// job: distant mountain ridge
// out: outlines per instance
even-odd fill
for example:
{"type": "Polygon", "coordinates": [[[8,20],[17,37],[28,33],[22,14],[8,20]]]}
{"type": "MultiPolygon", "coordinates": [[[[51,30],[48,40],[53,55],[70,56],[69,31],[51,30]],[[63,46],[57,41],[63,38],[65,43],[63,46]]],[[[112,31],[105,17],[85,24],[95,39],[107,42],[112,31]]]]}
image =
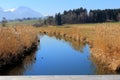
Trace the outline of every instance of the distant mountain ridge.
{"type": "Polygon", "coordinates": [[[19,8],[11,10],[6,10],[6,11],[1,8],[0,9],[0,19],[1,21],[3,17],[4,17],[9,20],[19,19],[28,18],[28,17],[31,18],[36,18],[43,17],[43,15],[42,14],[27,7],[19,7],[19,8]]]}

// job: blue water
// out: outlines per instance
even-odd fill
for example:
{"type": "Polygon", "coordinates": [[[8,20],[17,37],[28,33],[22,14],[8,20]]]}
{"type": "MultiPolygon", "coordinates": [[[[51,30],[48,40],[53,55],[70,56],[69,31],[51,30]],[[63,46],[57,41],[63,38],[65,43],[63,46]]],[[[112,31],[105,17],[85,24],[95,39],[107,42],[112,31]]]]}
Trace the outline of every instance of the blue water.
{"type": "Polygon", "coordinates": [[[91,60],[90,59],[90,54],[89,45],[86,44],[86,45],[79,46],[80,43],[79,42],[73,43],[75,42],[71,43],[69,40],[69,42],[62,39],[57,39],[54,37],[50,37],[46,35],[45,35],[41,37],[40,40],[39,46],[37,51],[25,57],[25,59],[20,63],[18,63],[18,65],[10,67],[7,67],[9,68],[1,71],[0,69],[0,75],[85,75],[96,74],[96,69],[91,60]]]}
{"type": "Polygon", "coordinates": [[[92,62],[89,58],[90,57],[90,53],[89,46],[87,44],[83,47],[82,52],[78,51],[73,48],[73,46],[71,46],[69,42],[65,42],[64,40],[58,40],[54,37],[50,37],[46,35],[42,36],[44,37],[41,37],[40,41],[39,48],[37,51],[35,57],[36,55],[36,59],[32,64],[32,65],[27,66],[23,72],[22,74],[25,75],[84,75],[95,74],[95,67],[92,62]]]}

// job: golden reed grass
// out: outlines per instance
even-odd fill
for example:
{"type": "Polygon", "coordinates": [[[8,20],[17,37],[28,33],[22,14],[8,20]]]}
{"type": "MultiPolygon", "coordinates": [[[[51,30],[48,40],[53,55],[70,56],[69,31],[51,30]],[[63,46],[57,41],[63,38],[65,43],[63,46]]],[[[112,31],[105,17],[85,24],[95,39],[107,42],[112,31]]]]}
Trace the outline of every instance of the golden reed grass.
{"type": "Polygon", "coordinates": [[[94,58],[97,64],[99,62],[100,65],[104,65],[105,69],[109,68],[107,69],[114,71],[119,71],[120,69],[120,57],[119,59],[120,55],[120,24],[100,24],[102,25],[97,25],[95,31],[94,41],[93,41],[94,43],[93,44],[94,46],[92,50],[92,55],[94,58]]]}
{"type": "Polygon", "coordinates": [[[111,24],[102,24],[104,25],[99,25],[96,27],[95,36],[95,44],[94,42],[95,46],[96,47],[97,47],[103,50],[104,52],[109,53],[120,53],[120,24],[113,25],[111,24]]]}
{"type": "Polygon", "coordinates": [[[1,27],[0,30],[0,61],[1,63],[7,64],[7,62],[5,63],[5,61],[8,61],[9,63],[9,61],[13,56],[16,57],[19,55],[23,55],[21,54],[25,51],[27,51],[27,49],[32,48],[30,47],[34,45],[32,44],[37,44],[37,30],[35,28],[28,26],[30,27],[21,26],[23,27],[19,26],[17,27],[1,27]]]}
{"type": "Polygon", "coordinates": [[[38,30],[42,33],[60,35],[73,38],[73,39],[77,39],[78,37],[78,40],[85,39],[83,38],[88,38],[90,42],[92,41],[93,43],[92,44],[95,46],[93,47],[97,47],[101,49],[105,52],[112,53],[114,52],[119,53],[120,51],[120,42],[119,44],[120,40],[120,24],[118,23],[102,23],[102,24],[86,25],[69,25],[68,24],[69,28],[64,27],[64,26],[60,28],[54,27],[41,28],[38,30]]]}

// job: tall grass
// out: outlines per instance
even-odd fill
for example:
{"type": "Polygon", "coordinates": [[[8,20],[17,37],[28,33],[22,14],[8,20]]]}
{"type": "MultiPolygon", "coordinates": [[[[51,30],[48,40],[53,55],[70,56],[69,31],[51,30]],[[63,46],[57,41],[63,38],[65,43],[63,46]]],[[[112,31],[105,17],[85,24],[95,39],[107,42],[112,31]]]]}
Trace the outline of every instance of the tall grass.
{"type": "Polygon", "coordinates": [[[97,25],[95,29],[95,33],[93,39],[94,39],[93,44],[94,46],[92,50],[92,55],[96,60],[97,62],[95,63],[98,63],[102,65],[102,67],[104,67],[110,70],[114,71],[118,71],[120,68],[120,57],[119,59],[120,55],[120,24],[100,24],[98,25],[97,25]]]}
{"type": "Polygon", "coordinates": [[[17,27],[1,27],[0,30],[0,63],[4,64],[2,63],[6,64],[11,60],[14,58],[15,61],[17,59],[18,61],[17,57],[20,55],[25,56],[21,53],[25,53],[23,52],[26,51],[34,45],[34,46],[37,45],[37,30],[34,28],[29,26],[29,27],[22,26],[24,27],[19,26],[17,27]]]}
{"type": "Polygon", "coordinates": [[[113,53],[115,52],[118,53],[120,52],[120,35],[119,37],[120,33],[120,24],[118,23],[102,23],[100,24],[88,24],[84,25],[86,24],[82,25],[84,24],[78,25],[80,24],[69,25],[65,25],[58,28],[59,27],[54,27],[40,28],[39,31],[43,33],[57,35],[68,37],[72,38],[73,39],[80,40],[84,40],[86,38],[90,41],[88,42],[92,42],[92,45],[95,45],[93,46],[103,50],[104,52],[113,53]]]}
{"type": "Polygon", "coordinates": [[[96,34],[95,39],[94,43],[95,41],[94,45],[95,43],[95,47],[97,47],[103,50],[104,52],[109,53],[120,53],[120,24],[113,25],[111,24],[102,24],[104,25],[99,25],[96,27],[95,36],[96,34]]]}

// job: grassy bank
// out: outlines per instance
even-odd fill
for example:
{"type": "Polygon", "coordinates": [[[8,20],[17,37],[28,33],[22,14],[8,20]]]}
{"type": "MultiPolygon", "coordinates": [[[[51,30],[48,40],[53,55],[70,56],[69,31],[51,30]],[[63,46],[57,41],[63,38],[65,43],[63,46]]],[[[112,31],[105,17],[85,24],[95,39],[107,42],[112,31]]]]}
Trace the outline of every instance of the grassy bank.
{"type": "Polygon", "coordinates": [[[98,63],[104,67],[104,69],[107,69],[111,71],[118,71],[120,67],[120,58],[119,60],[120,54],[120,35],[119,37],[120,31],[120,23],[99,23],[101,24],[97,23],[99,24],[75,24],[71,25],[55,26],[43,27],[38,29],[40,33],[51,35],[59,36],[69,38],[67,39],[72,39],[76,41],[80,41],[82,43],[86,43],[90,44],[91,48],[91,55],[94,60],[94,62],[98,63]]]}
{"type": "Polygon", "coordinates": [[[37,40],[38,40],[37,35],[37,31],[35,28],[28,26],[30,27],[21,26],[23,27],[19,26],[16,26],[18,27],[1,27],[0,30],[0,67],[2,67],[4,65],[8,64],[12,64],[12,63],[22,59],[21,57],[23,57],[28,53],[25,53],[30,51],[37,46],[37,40]]]}
{"type": "Polygon", "coordinates": [[[98,66],[99,65],[101,65],[105,68],[103,69],[107,69],[113,71],[119,71],[120,69],[120,57],[119,59],[120,55],[120,35],[119,37],[120,33],[120,23],[116,24],[105,24],[100,27],[101,28],[97,27],[95,30],[95,34],[94,43],[93,42],[94,48],[90,50],[92,50],[92,56],[95,60],[97,64],[99,62],[98,66]]]}

